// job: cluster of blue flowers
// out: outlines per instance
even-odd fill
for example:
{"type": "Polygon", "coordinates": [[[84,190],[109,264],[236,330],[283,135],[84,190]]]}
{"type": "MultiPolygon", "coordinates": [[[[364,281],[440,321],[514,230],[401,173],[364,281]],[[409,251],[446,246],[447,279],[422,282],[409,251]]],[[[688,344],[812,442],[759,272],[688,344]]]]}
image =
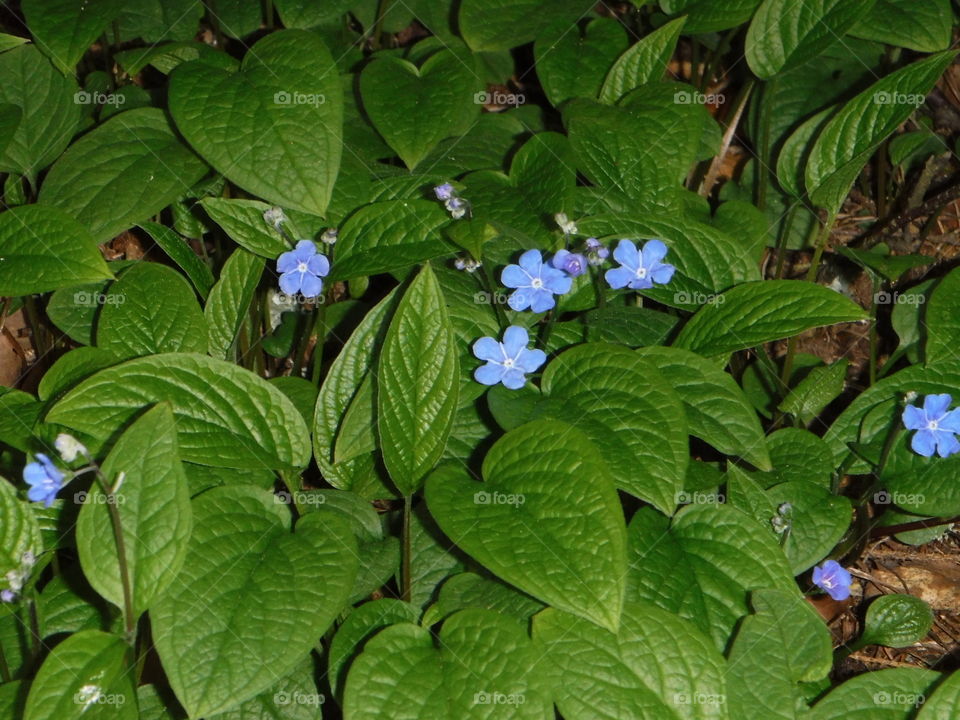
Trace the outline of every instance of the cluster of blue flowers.
{"type": "Polygon", "coordinates": [[[911,440],[911,446],[914,451],[925,457],[930,457],[936,452],[942,459],[960,451],[960,443],[955,434],[960,432],[960,409],[948,410],[953,401],[950,394],[935,394],[925,397],[922,408],[911,405],[906,407],[902,415],[903,423],[907,429],[916,431],[911,440]]]}

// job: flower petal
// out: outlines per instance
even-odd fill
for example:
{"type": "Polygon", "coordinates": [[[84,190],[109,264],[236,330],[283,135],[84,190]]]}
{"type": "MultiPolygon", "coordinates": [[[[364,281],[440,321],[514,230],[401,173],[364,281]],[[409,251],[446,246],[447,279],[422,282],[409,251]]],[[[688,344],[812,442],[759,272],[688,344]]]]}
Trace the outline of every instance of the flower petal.
{"type": "Polygon", "coordinates": [[[532,277],[539,277],[543,265],[541,252],[536,249],[532,249],[523,253],[519,259],[519,266],[528,272],[532,277]]]}
{"type": "Polygon", "coordinates": [[[552,259],[551,264],[554,268],[562,270],[564,269],[564,264],[567,258],[571,254],[568,250],[562,249],[556,252],[552,259]]]}
{"type": "Polygon", "coordinates": [[[605,279],[612,289],[620,289],[626,287],[636,275],[627,268],[623,267],[607,270],[605,274],[605,279]]]}
{"type": "Polygon", "coordinates": [[[276,270],[280,273],[286,273],[296,270],[299,263],[296,253],[293,251],[289,251],[281,254],[277,260],[276,270]]]}
{"type": "Polygon", "coordinates": [[[929,419],[934,420],[939,420],[947,411],[952,401],[950,394],[935,394],[929,395],[924,399],[923,407],[929,419]]]}
{"type": "Polygon", "coordinates": [[[503,348],[507,358],[515,358],[526,348],[529,342],[529,336],[528,332],[524,327],[515,325],[507,328],[503,336],[503,348]]]}
{"type": "Polygon", "coordinates": [[[47,473],[43,467],[39,462],[33,462],[26,465],[23,470],[23,478],[26,483],[32,486],[38,486],[48,479],[47,473]]]}
{"type": "Polygon", "coordinates": [[[919,430],[927,426],[926,414],[921,408],[911,405],[904,408],[902,418],[905,428],[912,430],[919,430]]]}
{"type": "Polygon", "coordinates": [[[320,295],[322,291],[323,283],[322,279],[314,275],[305,272],[301,281],[301,291],[305,297],[316,297],[320,295]]]}
{"type": "Polygon", "coordinates": [[[572,277],[560,270],[548,267],[544,267],[542,271],[541,277],[545,288],[554,294],[561,295],[568,293],[572,286],[572,277]]]}
{"type": "Polygon", "coordinates": [[[644,267],[650,268],[660,262],[668,254],[668,248],[661,240],[653,239],[646,242],[641,252],[644,267]]]}
{"type": "Polygon", "coordinates": [[[511,264],[505,267],[501,274],[501,281],[504,286],[511,288],[529,287],[531,280],[530,276],[518,265],[511,264]]]}
{"type": "Polygon", "coordinates": [[[539,369],[546,361],[546,353],[539,349],[525,349],[516,357],[515,366],[525,373],[532,373],[539,369]]]}
{"type": "Polygon", "coordinates": [[[279,286],[282,292],[288,295],[293,295],[299,292],[302,284],[303,273],[293,271],[282,274],[279,278],[279,286]]]}
{"type": "Polygon", "coordinates": [[[639,290],[651,289],[653,286],[653,281],[649,275],[639,278],[634,275],[629,284],[630,289],[639,290]]]}
{"type": "Polygon", "coordinates": [[[960,433],[960,407],[949,412],[938,421],[939,428],[945,430],[955,433],[960,433]]]}
{"type": "Polygon", "coordinates": [[[960,450],[960,443],[952,432],[936,430],[937,442],[937,449],[938,455],[942,458],[946,458],[960,450]]]}
{"type": "Polygon", "coordinates": [[[48,490],[40,484],[29,489],[27,495],[29,500],[33,502],[40,502],[45,500],[48,495],[48,490]]]}
{"type": "Polygon", "coordinates": [[[516,368],[511,368],[503,373],[501,381],[503,385],[509,389],[514,390],[522,388],[526,383],[526,379],[522,371],[516,368]]]}
{"type": "Polygon", "coordinates": [[[474,377],[476,381],[484,385],[490,386],[499,383],[504,374],[504,367],[492,363],[488,363],[477,368],[474,372],[474,377]]]}
{"type": "Polygon", "coordinates": [[[533,291],[528,288],[521,288],[512,293],[508,298],[508,304],[511,309],[515,311],[523,311],[530,305],[533,295],[533,291]]]}
{"type": "Polygon", "coordinates": [[[502,348],[501,343],[488,335],[479,339],[473,344],[472,351],[475,357],[486,362],[490,362],[499,363],[503,361],[504,355],[502,348]]]}
{"type": "Polygon", "coordinates": [[[614,259],[622,265],[635,272],[640,267],[640,255],[633,241],[622,239],[619,242],[613,253],[614,259]]]}
{"type": "Polygon", "coordinates": [[[660,284],[667,284],[672,278],[676,269],[673,265],[662,263],[658,263],[650,270],[649,275],[653,282],[660,284]]]}
{"type": "Polygon", "coordinates": [[[532,290],[532,296],[530,306],[531,311],[535,313],[545,312],[555,307],[556,302],[552,293],[548,290],[542,289],[532,290]]]}
{"type": "Polygon", "coordinates": [[[911,448],[920,455],[926,457],[930,457],[934,454],[936,447],[936,437],[933,431],[925,429],[921,429],[915,433],[911,441],[911,448]]]}
{"type": "Polygon", "coordinates": [[[304,239],[297,242],[294,251],[299,261],[306,262],[314,255],[317,254],[317,249],[315,244],[312,240],[304,239]]]}
{"type": "Polygon", "coordinates": [[[329,273],[330,265],[328,258],[322,254],[316,254],[309,259],[307,263],[308,269],[309,272],[317,276],[324,277],[329,273]]]}

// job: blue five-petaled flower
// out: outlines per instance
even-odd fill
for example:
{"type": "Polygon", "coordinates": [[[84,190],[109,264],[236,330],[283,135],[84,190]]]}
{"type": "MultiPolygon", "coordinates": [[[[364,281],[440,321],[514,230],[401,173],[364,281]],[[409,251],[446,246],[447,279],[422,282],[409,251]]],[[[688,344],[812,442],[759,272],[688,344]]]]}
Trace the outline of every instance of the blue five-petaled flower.
{"type": "Polygon", "coordinates": [[[37,453],[35,462],[30,463],[25,466],[23,472],[23,478],[30,487],[28,494],[29,500],[33,502],[43,502],[47,508],[52,505],[56,495],[61,488],[64,475],[45,454],[37,453]]]}
{"type": "Polygon", "coordinates": [[[614,259],[622,266],[606,271],[605,278],[612,289],[628,288],[635,290],[651,289],[654,284],[667,284],[675,273],[675,267],[662,261],[668,251],[667,246],[659,240],[649,240],[640,251],[632,240],[621,239],[613,253],[614,259]]]}
{"type": "Polygon", "coordinates": [[[316,244],[309,240],[300,240],[294,250],[281,254],[277,260],[277,270],[280,274],[279,283],[281,291],[289,296],[299,293],[308,298],[320,296],[323,286],[322,278],[329,274],[330,266],[328,258],[324,255],[317,252],[316,244]]]}
{"type": "Polygon", "coordinates": [[[509,389],[519,389],[525,385],[525,374],[535,372],[546,360],[546,354],[540,349],[528,349],[529,336],[527,330],[520,326],[509,326],[504,333],[502,343],[491,337],[482,337],[473,344],[473,353],[478,359],[486,361],[485,365],[478,367],[473,375],[477,381],[485,385],[494,385],[499,382],[509,389]]]}
{"type": "Polygon", "coordinates": [[[943,459],[960,450],[960,443],[954,433],[960,433],[960,409],[948,410],[953,398],[948,394],[936,394],[927,396],[924,400],[922,409],[911,405],[906,407],[902,415],[903,422],[907,429],[916,430],[911,442],[912,449],[922,456],[929,457],[936,453],[943,459]]]}
{"type": "Polygon", "coordinates": [[[852,578],[850,573],[834,560],[827,560],[823,565],[813,568],[813,583],[829,594],[832,599],[838,601],[846,600],[850,595],[850,589],[852,578]]]}
{"type": "Polygon", "coordinates": [[[533,249],[522,253],[518,264],[512,264],[505,267],[501,275],[501,280],[505,286],[516,289],[508,298],[508,305],[515,311],[521,311],[529,308],[536,313],[544,312],[553,308],[556,304],[553,295],[562,295],[570,291],[573,280],[564,271],[545,265],[540,250],[533,249]]]}

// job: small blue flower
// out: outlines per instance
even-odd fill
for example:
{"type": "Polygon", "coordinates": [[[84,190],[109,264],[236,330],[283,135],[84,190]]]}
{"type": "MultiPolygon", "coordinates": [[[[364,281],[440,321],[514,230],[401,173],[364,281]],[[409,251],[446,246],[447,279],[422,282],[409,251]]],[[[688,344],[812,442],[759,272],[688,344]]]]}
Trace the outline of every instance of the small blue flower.
{"type": "Polygon", "coordinates": [[[445,201],[444,206],[451,215],[452,219],[459,219],[465,216],[469,208],[468,202],[462,198],[458,197],[451,197],[445,201]]]}
{"type": "Polygon", "coordinates": [[[960,444],[954,434],[960,432],[960,408],[947,412],[953,398],[948,394],[936,394],[925,397],[922,409],[912,405],[906,407],[902,415],[902,419],[907,429],[916,430],[911,442],[912,450],[925,457],[931,457],[936,451],[943,459],[960,450],[960,444]]]}
{"type": "Polygon", "coordinates": [[[309,240],[300,240],[293,251],[286,252],[280,255],[277,261],[277,271],[281,273],[279,283],[281,291],[288,295],[301,293],[306,297],[315,297],[321,294],[323,284],[321,278],[329,274],[330,264],[326,256],[318,253],[315,244],[309,240]]]}
{"type": "Polygon", "coordinates": [[[829,594],[831,598],[837,601],[846,600],[850,595],[850,587],[852,580],[851,574],[834,560],[828,560],[821,566],[815,567],[813,571],[813,583],[829,594]]]}
{"type": "Polygon", "coordinates": [[[525,374],[535,372],[546,360],[546,354],[540,349],[528,349],[529,336],[527,330],[520,326],[511,326],[504,332],[502,344],[492,337],[482,337],[473,344],[473,354],[479,359],[488,363],[475,369],[474,378],[483,385],[494,385],[499,382],[509,389],[519,389],[526,383],[525,374]]]}
{"type": "Polygon", "coordinates": [[[449,183],[444,183],[433,188],[437,199],[444,201],[451,199],[455,193],[453,186],[449,183]]]}
{"type": "Polygon", "coordinates": [[[658,240],[649,240],[639,252],[633,241],[622,239],[613,253],[615,261],[620,263],[621,267],[609,270],[605,274],[606,280],[613,290],[628,287],[634,290],[651,289],[655,283],[662,284],[669,282],[675,271],[674,266],[661,262],[668,252],[666,245],[658,240]]]}
{"type": "Polygon", "coordinates": [[[555,254],[551,262],[554,268],[562,270],[572,277],[576,277],[585,273],[587,265],[587,260],[582,254],[576,253],[572,253],[566,250],[562,249],[555,254]]]}
{"type": "Polygon", "coordinates": [[[45,454],[37,453],[36,457],[37,461],[27,464],[23,471],[23,477],[26,483],[31,486],[28,492],[28,499],[33,502],[43,502],[47,508],[53,504],[57,492],[61,489],[64,473],[59,470],[45,454]]]}
{"type": "Polygon", "coordinates": [[[597,238],[591,237],[585,241],[586,249],[586,255],[588,259],[588,264],[596,266],[601,265],[609,256],[609,249],[604,246],[597,238]]]}
{"type": "Polygon", "coordinates": [[[508,304],[514,311],[521,311],[529,308],[536,313],[545,312],[556,305],[553,295],[562,295],[570,291],[573,280],[560,270],[544,265],[540,251],[532,248],[521,255],[518,265],[512,264],[505,267],[501,275],[501,281],[506,286],[517,290],[508,297],[508,304]]]}
{"type": "Polygon", "coordinates": [[[16,594],[12,590],[6,589],[1,591],[0,592],[0,601],[6,603],[10,603],[14,602],[16,598],[16,594]]]}

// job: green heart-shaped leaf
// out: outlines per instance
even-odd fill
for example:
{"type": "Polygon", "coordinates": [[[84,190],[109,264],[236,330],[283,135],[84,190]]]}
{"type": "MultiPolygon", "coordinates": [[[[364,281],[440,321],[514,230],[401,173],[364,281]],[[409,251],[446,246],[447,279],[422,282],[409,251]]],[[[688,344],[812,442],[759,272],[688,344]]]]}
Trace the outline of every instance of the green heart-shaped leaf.
{"type": "Polygon", "coordinates": [[[473,69],[465,65],[458,55],[451,51],[443,50],[432,55],[419,69],[408,61],[393,57],[379,57],[365,67],[360,77],[360,88],[365,110],[378,131],[412,171],[433,147],[474,115],[479,114],[481,105],[473,98],[480,82],[473,69]]]}
{"type": "Polygon", "coordinates": [[[273,203],[319,215],[325,214],[340,164],[343,104],[341,79],[330,53],[316,34],[300,30],[285,30],[268,35],[251,47],[238,73],[230,73],[198,60],[180,65],[170,76],[169,108],[182,134],[211,165],[242,188],[273,203]]]}
{"type": "Polygon", "coordinates": [[[291,534],[287,509],[267,492],[248,486],[212,489],[193,501],[195,524],[184,566],[168,591],[151,610],[155,644],[171,686],[191,717],[210,716],[239,705],[272,685],[304,660],[346,601],[356,575],[356,546],[347,521],[325,514],[304,515],[291,534]]]}
{"type": "Polygon", "coordinates": [[[509,432],[490,449],[483,462],[484,484],[475,483],[461,467],[444,466],[428,478],[425,492],[429,508],[445,535],[497,575],[544,602],[616,631],[623,601],[625,566],[625,530],[622,512],[611,477],[597,449],[580,431],[557,421],[535,421],[509,432]]]}

